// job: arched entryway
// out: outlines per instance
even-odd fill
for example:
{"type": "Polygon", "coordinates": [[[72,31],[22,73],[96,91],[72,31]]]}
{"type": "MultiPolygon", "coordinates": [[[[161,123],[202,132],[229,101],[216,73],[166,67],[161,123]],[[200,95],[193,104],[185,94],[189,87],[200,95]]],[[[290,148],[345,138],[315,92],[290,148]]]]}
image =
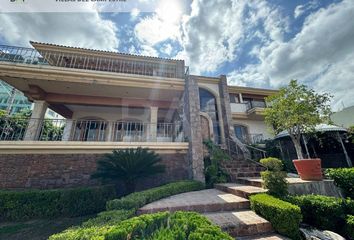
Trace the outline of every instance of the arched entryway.
{"type": "Polygon", "coordinates": [[[220,128],[218,112],[217,105],[216,97],[209,91],[203,88],[199,88],[200,107],[200,111],[203,113],[207,114],[211,120],[212,124],[214,141],[218,143],[220,142],[220,128]]]}

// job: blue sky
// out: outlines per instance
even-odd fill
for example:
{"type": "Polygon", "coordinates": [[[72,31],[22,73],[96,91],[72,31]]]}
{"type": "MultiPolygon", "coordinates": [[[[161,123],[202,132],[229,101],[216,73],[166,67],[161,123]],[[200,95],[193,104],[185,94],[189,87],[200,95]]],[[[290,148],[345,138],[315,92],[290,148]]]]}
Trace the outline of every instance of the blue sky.
{"type": "MultiPolygon", "coordinates": [[[[320,92],[329,92],[334,95],[332,104],[334,111],[354,104],[354,0],[336,0],[294,0],[290,1],[278,0],[261,1],[231,0],[152,0],[153,12],[145,12],[137,5],[126,12],[54,13],[0,13],[0,44],[28,46],[30,40],[89,48],[111,50],[129,53],[180,59],[184,59],[193,74],[210,76],[227,75],[229,84],[235,85],[268,88],[277,88],[287,84],[290,79],[297,79],[320,92]]],[[[135,0],[148,5],[150,0],[135,0]]]]}

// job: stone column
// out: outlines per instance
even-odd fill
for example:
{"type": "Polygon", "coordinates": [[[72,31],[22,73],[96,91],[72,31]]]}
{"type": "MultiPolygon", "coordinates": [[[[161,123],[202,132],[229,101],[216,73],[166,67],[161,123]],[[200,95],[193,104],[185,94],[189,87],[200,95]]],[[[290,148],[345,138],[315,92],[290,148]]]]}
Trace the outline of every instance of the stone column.
{"type": "Polygon", "coordinates": [[[65,124],[65,126],[63,132],[62,141],[70,141],[71,139],[72,127],[73,129],[74,121],[71,119],[66,119],[65,124]]]}
{"type": "Polygon", "coordinates": [[[197,80],[187,74],[185,80],[184,103],[184,129],[185,135],[188,139],[189,143],[189,149],[188,156],[189,160],[190,178],[203,182],[205,182],[204,169],[203,152],[203,148],[200,117],[200,110],[199,89],[198,85],[197,80]]]}
{"type": "Polygon", "coordinates": [[[41,127],[48,105],[45,101],[34,100],[34,104],[34,108],[33,108],[31,117],[28,124],[24,138],[25,141],[32,141],[37,140],[38,136],[39,138],[40,128],[41,127]]]}
{"type": "Polygon", "coordinates": [[[227,80],[225,75],[221,75],[220,77],[219,86],[219,90],[221,106],[221,110],[223,117],[223,123],[225,135],[225,137],[231,139],[229,138],[235,137],[234,127],[233,125],[231,109],[229,93],[227,86],[227,80]]]}
{"type": "Polygon", "coordinates": [[[158,112],[158,107],[150,107],[150,123],[149,130],[150,128],[149,135],[149,139],[152,141],[156,141],[157,139],[157,130],[158,112]]]}
{"type": "Polygon", "coordinates": [[[114,121],[108,121],[107,123],[107,127],[105,136],[105,140],[106,142],[110,142],[113,141],[113,135],[114,121]]]}

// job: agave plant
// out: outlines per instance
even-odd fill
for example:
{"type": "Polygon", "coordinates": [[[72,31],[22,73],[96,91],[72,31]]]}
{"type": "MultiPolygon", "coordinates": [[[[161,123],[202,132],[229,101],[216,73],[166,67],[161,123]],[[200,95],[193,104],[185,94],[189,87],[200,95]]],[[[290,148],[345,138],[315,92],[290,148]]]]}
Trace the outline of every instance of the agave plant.
{"type": "Polygon", "coordinates": [[[136,184],[137,180],[151,176],[161,173],[165,172],[165,165],[158,164],[161,160],[160,156],[153,151],[146,148],[142,148],[138,147],[140,148],[134,149],[115,150],[110,154],[105,154],[103,158],[97,162],[97,171],[90,177],[95,178],[99,178],[104,181],[112,181],[116,182],[122,181],[125,185],[127,193],[130,193],[135,191],[136,184]]]}

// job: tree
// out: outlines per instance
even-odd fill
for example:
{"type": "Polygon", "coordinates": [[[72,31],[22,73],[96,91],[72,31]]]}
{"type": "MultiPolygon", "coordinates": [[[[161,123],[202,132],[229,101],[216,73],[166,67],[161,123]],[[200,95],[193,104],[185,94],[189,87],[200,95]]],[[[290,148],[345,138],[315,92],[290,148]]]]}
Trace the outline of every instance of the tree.
{"type": "Polygon", "coordinates": [[[265,110],[265,121],[274,131],[277,134],[285,130],[287,131],[295,147],[298,159],[303,159],[303,156],[301,146],[301,134],[307,132],[313,132],[316,125],[326,122],[329,122],[330,108],[329,104],[331,97],[328,93],[320,94],[315,93],[315,91],[302,84],[298,84],[297,80],[291,80],[288,86],[281,88],[277,94],[270,96],[266,98],[267,105],[270,107],[265,110]]]}
{"type": "Polygon", "coordinates": [[[98,164],[97,171],[90,177],[95,178],[99,178],[104,181],[112,181],[117,183],[122,180],[126,188],[127,193],[131,193],[135,191],[136,184],[137,180],[141,179],[161,173],[165,172],[165,166],[158,164],[161,160],[160,156],[153,151],[150,151],[146,148],[142,148],[138,147],[140,148],[134,149],[115,150],[110,154],[105,154],[103,158],[96,163],[98,164]]]}

